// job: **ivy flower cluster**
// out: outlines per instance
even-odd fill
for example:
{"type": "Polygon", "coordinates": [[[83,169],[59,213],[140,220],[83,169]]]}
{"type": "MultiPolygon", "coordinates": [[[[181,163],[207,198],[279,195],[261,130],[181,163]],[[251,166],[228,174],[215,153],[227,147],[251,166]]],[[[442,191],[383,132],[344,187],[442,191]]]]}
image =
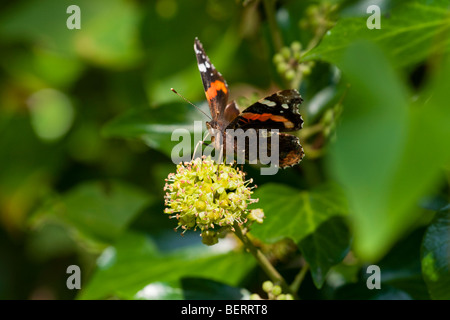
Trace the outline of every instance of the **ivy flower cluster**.
{"type": "Polygon", "coordinates": [[[165,213],[178,220],[178,225],[176,229],[181,228],[184,232],[189,229],[200,229],[203,243],[210,245],[217,243],[219,237],[234,229],[233,225],[236,221],[240,225],[253,222],[261,223],[264,217],[263,211],[259,209],[250,210],[247,206],[259,200],[250,198],[253,192],[252,179],[245,180],[245,173],[232,165],[220,164],[215,163],[210,157],[202,157],[189,162],[181,163],[177,166],[176,173],[169,174],[164,188],[165,192],[165,213]]]}

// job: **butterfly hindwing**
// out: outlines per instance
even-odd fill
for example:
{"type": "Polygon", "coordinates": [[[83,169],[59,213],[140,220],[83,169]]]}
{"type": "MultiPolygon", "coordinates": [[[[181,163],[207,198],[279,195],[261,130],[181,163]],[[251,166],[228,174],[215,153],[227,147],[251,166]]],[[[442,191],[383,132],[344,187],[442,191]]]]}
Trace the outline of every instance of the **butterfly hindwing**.
{"type": "MultiPolygon", "coordinates": [[[[278,139],[279,147],[279,167],[283,168],[295,165],[299,163],[302,159],[304,155],[304,152],[298,137],[288,134],[283,133],[279,133],[279,141],[278,139]]],[[[270,150],[271,142],[272,141],[268,141],[268,147],[270,150]]],[[[271,151],[269,151],[268,154],[271,155],[271,151]]]]}

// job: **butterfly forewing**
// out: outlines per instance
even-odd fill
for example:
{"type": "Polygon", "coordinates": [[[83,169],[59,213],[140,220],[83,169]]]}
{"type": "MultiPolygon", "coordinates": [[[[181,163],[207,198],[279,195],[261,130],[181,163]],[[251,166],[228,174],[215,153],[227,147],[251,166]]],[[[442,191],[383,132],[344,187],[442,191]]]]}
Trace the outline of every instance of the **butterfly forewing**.
{"type": "Polygon", "coordinates": [[[298,111],[298,107],[302,102],[303,100],[297,90],[293,89],[291,90],[285,90],[277,92],[255,103],[243,111],[233,122],[229,124],[228,128],[241,128],[245,130],[249,128],[258,129],[262,128],[267,129],[277,129],[283,132],[292,131],[296,131],[302,128],[303,120],[298,111]]]}
{"type": "Polygon", "coordinates": [[[196,37],[194,44],[194,50],[196,55],[198,67],[200,72],[205,92],[209,105],[213,121],[217,122],[221,119],[228,101],[228,87],[226,82],[222,75],[216,70],[206,54],[200,41],[196,37]]]}

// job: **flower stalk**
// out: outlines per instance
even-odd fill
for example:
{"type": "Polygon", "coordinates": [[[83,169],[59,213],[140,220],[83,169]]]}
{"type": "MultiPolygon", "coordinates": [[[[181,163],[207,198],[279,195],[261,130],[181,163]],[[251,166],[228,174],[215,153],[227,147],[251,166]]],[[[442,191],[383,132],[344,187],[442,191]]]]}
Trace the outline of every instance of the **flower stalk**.
{"type": "Polygon", "coordinates": [[[291,290],[285,279],[282,276],[274,267],[260,250],[256,247],[254,245],[250,239],[244,233],[239,225],[235,223],[234,227],[235,229],[235,234],[241,241],[246,249],[252,254],[259,264],[260,266],[270,279],[273,283],[279,283],[284,292],[290,293],[293,297],[298,298],[295,292],[291,290]]]}

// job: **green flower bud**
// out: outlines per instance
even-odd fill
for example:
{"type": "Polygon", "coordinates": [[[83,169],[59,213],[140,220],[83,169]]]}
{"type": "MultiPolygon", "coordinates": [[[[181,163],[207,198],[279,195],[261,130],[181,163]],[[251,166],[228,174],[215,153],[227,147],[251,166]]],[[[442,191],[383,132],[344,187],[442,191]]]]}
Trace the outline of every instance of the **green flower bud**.
{"type": "Polygon", "coordinates": [[[219,209],[213,209],[213,210],[209,212],[207,216],[209,220],[210,221],[215,222],[220,219],[220,214],[219,209]]]}
{"type": "Polygon", "coordinates": [[[289,68],[288,64],[284,62],[282,62],[277,65],[277,72],[280,74],[284,74],[289,68]]]}
{"type": "Polygon", "coordinates": [[[286,79],[289,80],[289,81],[294,79],[296,74],[294,70],[290,69],[286,71],[285,76],[286,79]]]}
{"type": "Polygon", "coordinates": [[[205,231],[204,231],[201,236],[202,236],[202,243],[203,243],[210,246],[215,244],[218,243],[218,236],[217,232],[209,230],[205,231]]]}
{"type": "Polygon", "coordinates": [[[271,292],[274,286],[272,282],[270,281],[265,281],[262,285],[262,289],[267,293],[271,292]]]}
{"type": "Polygon", "coordinates": [[[187,229],[191,228],[195,226],[195,222],[196,222],[195,216],[191,215],[183,215],[185,216],[181,216],[179,220],[179,224],[180,226],[184,226],[187,229]]]}
{"type": "Polygon", "coordinates": [[[250,295],[249,299],[252,300],[262,300],[262,298],[256,293],[254,293],[250,295]]]}
{"type": "Polygon", "coordinates": [[[278,53],[274,55],[273,60],[274,63],[277,64],[284,62],[284,60],[283,56],[279,53],[278,53]]]}
{"type": "Polygon", "coordinates": [[[299,41],[295,41],[291,43],[291,47],[292,51],[296,52],[300,52],[302,47],[301,43],[299,41]]]}
{"type": "Polygon", "coordinates": [[[280,286],[279,285],[275,285],[274,287],[273,285],[272,291],[271,291],[273,295],[277,296],[281,294],[282,292],[282,290],[280,286]]]}
{"type": "Polygon", "coordinates": [[[310,5],[306,10],[306,15],[310,17],[312,17],[318,14],[319,12],[319,6],[317,5],[310,5]]]}
{"type": "Polygon", "coordinates": [[[280,52],[281,54],[286,60],[290,58],[291,56],[291,50],[287,47],[283,47],[280,52]]]}
{"type": "Polygon", "coordinates": [[[311,67],[308,65],[301,65],[301,70],[303,74],[303,75],[307,75],[311,74],[311,67]]]}
{"type": "Polygon", "coordinates": [[[195,207],[197,211],[204,211],[206,208],[206,204],[205,202],[201,200],[197,200],[195,203],[195,207]]]}

